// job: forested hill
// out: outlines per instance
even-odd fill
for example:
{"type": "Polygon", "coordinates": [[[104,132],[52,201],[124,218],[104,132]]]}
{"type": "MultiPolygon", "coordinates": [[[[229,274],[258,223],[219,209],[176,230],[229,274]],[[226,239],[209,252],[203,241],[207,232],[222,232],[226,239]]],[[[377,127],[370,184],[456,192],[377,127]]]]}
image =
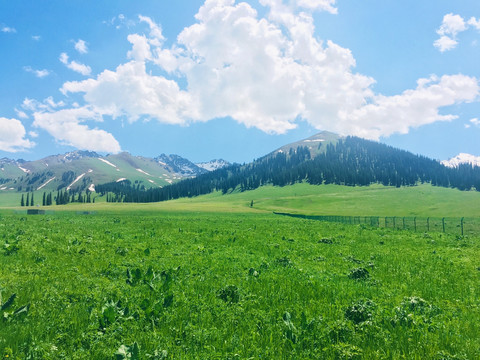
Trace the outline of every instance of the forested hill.
{"type": "Polygon", "coordinates": [[[218,190],[227,193],[236,189],[243,191],[250,190],[269,184],[283,186],[305,181],[313,185],[332,184],[351,186],[365,186],[376,183],[391,186],[413,186],[419,183],[427,182],[437,186],[457,188],[461,190],[480,190],[480,168],[465,164],[455,168],[447,168],[437,161],[375,142],[353,137],[348,137],[333,143],[319,143],[319,148],[325,146],[313,159],[309,148],[300,146],[287,152],[275,152],[246,165],[234,165],[176,183],[167,187],[145,190],[140,190],[134,187],[128,182],[111,183],[97,186],[97,192],[102,194],[113,193],[108,201],[139,202],[153,202],[202,195],[218,190]]]}

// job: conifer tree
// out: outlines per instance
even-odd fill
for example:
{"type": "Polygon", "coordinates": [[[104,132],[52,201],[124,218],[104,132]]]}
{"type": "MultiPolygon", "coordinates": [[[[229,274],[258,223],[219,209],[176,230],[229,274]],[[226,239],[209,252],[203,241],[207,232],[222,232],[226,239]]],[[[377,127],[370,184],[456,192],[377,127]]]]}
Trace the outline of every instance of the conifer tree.
{"type": "Polygon", "coordinates": [[[34,195],[32,191],[31,198],[30,206],[34,206],[34,195]]]}
{"type": "Polygon", "coordinates": [[[22,194],[21,201],[21,205],[22,207],[25,206],[24,198],[24,194],[22,194]]]}
{"type": "Polygon", "coordinates": [[[29,193],[27,193],[26,202],[26,206],[29,206],[29,201],[30,203],[29,198],[29,193]]]}

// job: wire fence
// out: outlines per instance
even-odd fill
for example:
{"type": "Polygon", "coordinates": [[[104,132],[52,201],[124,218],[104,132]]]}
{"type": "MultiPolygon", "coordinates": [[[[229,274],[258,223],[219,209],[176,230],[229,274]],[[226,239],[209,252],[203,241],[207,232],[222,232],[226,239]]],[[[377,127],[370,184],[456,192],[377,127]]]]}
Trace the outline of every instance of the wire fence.
{"type": "Polygon", "coordinates": [[[299,218],[322,221],[332,222],[355,225],[362,224],[374,227],[413,231],[416,232],[440,232],[461,235],[476,235],[480,234],[480,218],[471,218],[463,217],[459,218],[447,217],[440,218],[436,217],[390,217],[368,216],[320,216],[284,213],[274,212],[274,214],[299,218]]]}

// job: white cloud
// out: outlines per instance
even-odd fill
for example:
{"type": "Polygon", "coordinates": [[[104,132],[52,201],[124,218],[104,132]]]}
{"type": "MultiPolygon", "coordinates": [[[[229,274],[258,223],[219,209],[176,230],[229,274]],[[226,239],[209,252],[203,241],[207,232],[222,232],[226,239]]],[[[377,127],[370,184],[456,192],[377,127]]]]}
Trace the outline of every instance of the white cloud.
{"type": "Polygon", "coordinates": [[[136,34],[130,34],[127,39],[132,45],[132,50],[127,53],[127,57],[134,60],[138,61],[151,60],[152,56],[148,39],[144,36],[136,34]]]}
{"type": "MultiPolygon", "coordinates": [[[[476,101],[480,93],[478,79],[459,74],[420,79],[416,87],[395,96],[384,96],[373,91],[374,79],[354,71],[356,62],[352,52],[331,41],[324,42],[316,37],[314,19],[308,11],[321,10],[335,13],[335,1],[291,0],[287,6],[279,0],[260,0],[262,5],[270,7],[267,18],[261,17],[248,3],[231,0],[206,0],[196,15],[194,24],[185,28],[170,47],[166,47],[161,28],[150,18],[139,15],[139,21],[148,25],[148,34],[130,34],[127,39],[132,45],[127,55],[129,61],[112,70],[105,70],[94,78],[64,83],[61,90],[64,95],[73,93],[83,95],[83,101],[68,108],[48,99],[39,103],[26,98],[22,107],[34,112],[35,126],[46,130],[59,141],[84,149],[113,152],[120,151],[120,146],[110,133],[85,125],[87,120],[101,121],[104,117],[125,118],[132,123],[142,118],[155,119],[164,124],[186,125],[192,122],[229,117],[248,127],[255,127],[268,133],[283,133],[296,127],[299,119],[305,120],[316,128],[374,139],[396,133],[407,133],[411,128],[435,122],[455,119],[457,115],[440,113],[442,108],[464,102],[476,101]]],[[[438,34],[452,39],[462,30],[461,21],[453,15],[445,20],[438,34]]],[[[59,60],[69,67],[73,67],[66,53],[62,53],[59,60]]]]}
{"type": "Polygon", "coordinates": [[[439,49],[440,52],[443,52],[454,49],[457,45],[458,41],[444,35],[445,36],[442,36],[434,42],[434,46],[439,49]]]}
{"type": "Polygon", "coordinates": [[[30,66],[26,66],[25,65],[24,70],[33,74],[37,77],[39,78],[43,78],[49,75],[50,73],[50,71],[45,69],[41,70],[37,70],[30,67],[30,66]]]}
{"type": "Polygon", "coordinates": [[[32,38],[34,41],[40,41],[41,40],[41,36],[37,35],[33,35],[32,38]]]}
{"type": "MultiPolygon", "coordinates": [[[[356,63],[351,51],[329,41],[324,43],[316,38],[313,17],[305,12],[295,13],[295,7],[328,10],[328,4],[333,7],[335,1],[294,1],[285,6],[280,0],[260,0],[263,5],[271,8],[267,19],[258,17],[257,11],[248,4],[231,0],[207,0],[195,16],[197,23],[185,28],[178,36],[176,44],[169,48],[162,47],[164,40],[160,27],[149,18],[140,16],[140,21],[149,24],[150,35],[131,34],[127,40],[133,45],[127,56],[134,61],[118,66],[115,71],[104,70],[96,79],[64,83],[62,93],[83,93],[85,102],[97,113],[115,118],[125,116],[131,123],[142,117],[153,118],[168,124],[187,124],[193,121],[207,121],[214,118],[231,117],[248,127],[256,127],[268,133],[283,133],[296,127],[296,119],[304,119],[318,129],[328,129],[343,134],[352,134],[374,139],[392,134],[408,132],[410,128],[434,122],[454,119],[455,115],[440,115],[440,108],[473,100],[479,95],[478,79],[460,75],[445,76],[440,78],[420,79],[416,89],[408,90],[397,96],[385,96],[372,92],[373,78],[353,72],[356,63]],[[146,63],[155,64],[175,77],[186,80],[186,88],[182,91],[177,81],[146,73],[146,63]]],[[[454,36],[463,29],[459,16],[445,16],[440,33],[454,36]]]]}
{"type": "Polygon", "coordinates": [[[102,22],[110,26],[114,26],[117,30],[123,28],[121,27],[125,27],[130,28],[136,25],[135,21],[128,19],[127,18],[124,14],[120,14],[117,16],[115,16],[109,20],[105,21],[102,22]]]}
{"type": "Polygon", "coordinates": [[[94,108],[96,112],[114,117],[126,116],[131,123],[143,116],[152,117],[169,124],[184,124],[190,118],[196,116],[191,112],[195,107],[189,94],[185,91],[181,91],[177,83],[159,76],[152,76],[146,73],[145,62],[133,61],[119,66],[115,72],[107,70],[98,75],[97,79],[90,79],[79,82],[66,82],[60,90],[64,93],[84,93],[84,100],[94,108]]]}
{"type": "Polygon", "coordinates": [[[320,10],[329,12],[333,14],[337,14],[338,10],[334,6],[336,2],[336,0],[297,0],[297,6],[313,10],[320,10]]]}
{"type": "Polygon", "coordinates": [[[446,35],[455,37],[459,33],[465,31],[467,28],[465,21],[460,15],[450,13],[445,15],[441,26],[436,32],[441,36],[446,35]]]}
{"type": "Polygon", "coordinates": [[[55,102],[52,97],[48,97],[42,102],[35,100],[36,99],[25,98],[22,104],[22,107],[26,110],[33,112],[42,111],[53,111],[58,108],[60,107],[64,107],[65,105],[64,101],[55,102]]]}
{"type": "Polygon", "coordinates": [[[17,32],[15,28],[10,27],[6,26],[4,26],[0,28],[0,31],[6,33],[15,33],[17,32]]]}
{"type": "Polygon", "coordinates": [[[33,131],[29,131],[29,136],[33,138],[37,138],[39,135],[37,132],[33,131]]]}
{"type": "Polygon", "coordinates": [[[145,16],[139,15],[139,20],[148,24],[150,28],[150,35],[151,41],[155,41],[155,46],[159,46],[162,44],[165,39],[162,33],[162,31],[161,27],[157,24],[150,18],[145,16]]]}
{"type": "Polygon", "coordinates": [[[83,40],[79,39],[75,44],[74,46],[77,51],[81,54],[85,54],[88,53],[88,48],[87,43],[83,40]]]}
{"type": "Polygon", "coordinates": [[[480,30],[480,18],[478,19],[474,18],[476,17],[471,17],[468,22],[469,25],[472,26],[478,30],[480,30]]]}
{"type": "Polygon", "coordinates": [[[59,110],[54,112],[36,112],[33,114],[34,118],[34,126],[45,130],[49,133],[58,141],[63,144],[69,145],[80,149],[93,151],[117,153],[121,151],[120,145],[113,135],[105,131],[96,128],[92,129],[83,123],[88,120],[101,120],[101,116],[90,109],[84,107],[80,108],[59,110]]]}
{"type": "Polygon", "coordinates": [[[11,119],[0,117],[0,150],[8,152],[16,152],[23,151],[27,149],[31,148],[36,144],[25,138],[26,133],[25,129],[23,125],[19,120],[15,119],[11,119]]]}
{"type": "Polygon", "coordinates": [[[70,61],[69,63],[69,58],[67,54],[65,53],[61,53],[59,59],[66,67],[72,70],[85,76],[87,76],[91,74],[91,69],[89,66],[79,63],[75,61],[70,61]]]}
{"type": "Polygon", "coordinates": [[[473,126],[480,127],[480,120],[477,118],[472,118],[470,121],[470,122],[473,126]]]}
{"type": "MultiPolygon", "coordinates": [[[[462,32],[466,31],[469,27],[473,27],[480,31],[480,19],[476,20],[473,16],[466,22],[464,18],[457,14],[450,13],[444,16],[442,24],[438,30],[436,31],[440,38],[434,41],[434,45],[441,52],[449,51],[455,48],[458,44],[458,40],[457,35],[462,32]]],[[[475,46],[475,40],[472,45],[475,46]]]]}
{"type": "Polygon", "coordinates": [[[477,79],[462,75],[446,76],[439,78],[434,76],[429,79],[419,79],[417,89],[404,91],[401,95],[387,97],[380,95],[375,96],[372,103],[357,109],[340,120],[334,130],[343,133],[352,133],[366,138],[377,139],[381,136],[388,136],[394,133],[407,134],[411,128],[433,123],[439,121],[450,121],[456,119],[457,115],[441,115],[439,111],[440,108],[464,102],[471,102],[476,100],[480,94],[480,87],[477,79]]]}
{"type": "Polygon", "coordinates": [[[24,119],[28,119],[29,117],[25,112],[16,108],[15,107],[15,111],[18,117],[24,119]]]}

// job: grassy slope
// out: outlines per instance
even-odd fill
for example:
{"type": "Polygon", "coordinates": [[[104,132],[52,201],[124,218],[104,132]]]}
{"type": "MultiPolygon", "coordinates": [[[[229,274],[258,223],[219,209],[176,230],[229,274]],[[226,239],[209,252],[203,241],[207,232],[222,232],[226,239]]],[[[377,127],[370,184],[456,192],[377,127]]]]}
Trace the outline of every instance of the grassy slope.
{"type": "MultiPolygon", "coordinates": [[[[377,185],[366,187],[348,187],[332,185],[316,186],[305,184],[298,184],[293,186],[279,187],[266,186],[253,191],[241,192],[225,195],[216,193],[189,199],[184,199],[152,204],[104,204],[101,199],[97,204],[75,204],[49,209],[81,210],[85,209],[98,210],[135,210],[156,211],[160,210],[222,212],[270,212],[274,211],[316,215],[386,216],[459,217],[480,217],[480,192],[463,192],[458,190],[422,185],[414,187],[394,188],[377,185]],[[253,199],[254,207],[250,209],[250,204],[253,199]]],[[[0,207],[17,207],[20,200],[20,194],[0,194],[0,207]]],[[[35,194],[36,203],[41,202],[41,192],[35,194]]]]}

